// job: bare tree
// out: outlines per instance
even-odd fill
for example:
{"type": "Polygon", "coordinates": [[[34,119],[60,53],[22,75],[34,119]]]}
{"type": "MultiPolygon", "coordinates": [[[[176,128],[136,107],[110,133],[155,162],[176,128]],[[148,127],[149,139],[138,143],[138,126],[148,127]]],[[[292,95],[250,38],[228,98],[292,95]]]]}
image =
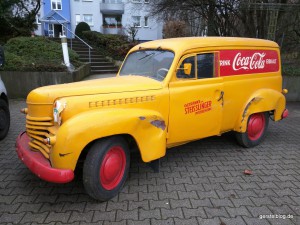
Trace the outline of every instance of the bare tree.
{"type": "Polygon", "coordinates": [[[125,30],[128,35],[129,38],[131,42],[133,42],[137,41],[136,38],[138,31],[138,27],[137,27],[133,25],[129,25],[125,27],[125,30]]]}
{"type": "Polygon", "coordinates": [[[2,33],[1,37],[10,37],[22,35],[30,35],[32,31],[36,29],[36,16],[40,10],[41,4],[41,0],[0,0],[0,29],[2,33]]]}
{"type": "Polygon", "coordinates": [[[186,25],[184,21],[170,21],[166,22],[163,28],[163,34],[164,38],[182,37],[187,36],[187,29],[186,25]]]}
{"type": "Polygon", "coordinates": [[[156,0],[151,3],[151,9],[152,15],[155,15],[167,21],[172,20],[182,20],[186,22],[190,29],[190,35],[202,35],[205,33],[209,36],[241,36],[263,38],[270,38],[271,33],[278,41],[278,30],[293,30],[295,36],[299,37],[299,23],[298,16],[300,9],[299,4],[299,0],[228,0],[188,0],[184,1],[178,0],[156,0]]]}
{"type": "Polygon", "coordinates": [[[238,7],[237,0],[190,0],[185,1],[173,0],[160,0],[152,3],[152,15],[157,15],[162,17],[166,20],[173,20],[178,18],[186,21],[190,28],[190,35],[199,35],[203,34],[203,31],[206,30],[208,36],[231,36],[236,26],[236,15],[234,12],[238,7]]]}

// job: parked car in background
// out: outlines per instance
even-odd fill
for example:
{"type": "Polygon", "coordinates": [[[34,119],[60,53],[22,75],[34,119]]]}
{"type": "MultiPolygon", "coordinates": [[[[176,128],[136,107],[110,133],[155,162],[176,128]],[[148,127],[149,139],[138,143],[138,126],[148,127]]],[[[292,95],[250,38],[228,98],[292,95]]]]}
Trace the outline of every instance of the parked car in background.
{"type": "MultiPolygon", "coordinates": [[[[10,124],[10,118],[9,105],[8,101],[7,92],[4,84],[2,80],[0,75],[0,140],[4,139],[6,136],[9,130],[10,124]]],[[[3,48],[0,45],[0,67],[2,67],[4,63],[5,60],[3,48]]]]}

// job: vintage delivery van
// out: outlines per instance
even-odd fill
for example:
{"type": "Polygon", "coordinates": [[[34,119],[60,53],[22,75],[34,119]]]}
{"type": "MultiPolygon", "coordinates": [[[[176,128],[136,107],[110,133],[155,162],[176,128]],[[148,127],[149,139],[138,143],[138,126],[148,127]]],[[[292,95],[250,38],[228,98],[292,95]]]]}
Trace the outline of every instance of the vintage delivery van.
{"type": "Polygon", "coordinates": [[[27,96],[27,108],[21,110],[26,114],[26,131],[20,134],[17,140],[16,149],[19,157],[28,168],[40,178],[50,182],[65,183],[74,179],[74,171],[80,158],[84,160],[83,173],[83,183],[88,194],[98,200],[104,201],[116,196],[124,184],[127,177],[130,163],[130,151],[137,147],[144,162],[150,162],[156,170],[159,165],[158,160],[166,154],[166,149],[191,141],[231,131],[236,133],[237,140],[243,147],[252,147],[257,145],[264,139],[270,118],[276,122],[288,116],[284,94],[288,90],[282,90],[282,84],[280,54],[278,45],[271,41],[255,39],[212,37],[191,37],[160,40],[139,44],[130,50],[116,77],[66,84],[43,87],[34,90],[27,96]]]}

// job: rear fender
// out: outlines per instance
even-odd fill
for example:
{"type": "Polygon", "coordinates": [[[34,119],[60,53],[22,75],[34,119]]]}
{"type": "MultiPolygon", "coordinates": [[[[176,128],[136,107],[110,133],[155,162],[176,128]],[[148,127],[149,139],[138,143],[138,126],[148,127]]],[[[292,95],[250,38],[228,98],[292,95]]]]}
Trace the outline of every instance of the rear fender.
{"type": "Polygon", "coordinates": [[[95,110],[82,113],[66,121],[58,130],[56,137],[56,141],[51,154],[51,159],[52,165],[56,168],[62,168],[75,169],[76,164],[81,152],[87,144],[97,139],[114,135],[125,134],[131,135],[135,140],[139,148],[143,162],[148,162],[159,158],[165,155],[166,151],[166,124],[160,113],[152,110],[134,109],[102,109],[100,110],[95,110]]]}
{"type": "Polygon", "coordinates": [[[283,94],[277,91],[270,89],[259,89],[247,100],[245,105],[244,106],[242,111],[241,111],[235,126],[234,130],[238,132],[246,132],[247,126],[247,122],[250,115],[255,113],[262,112],[274,111],[274,121],[277,121],[282,119],[282,114],[285,109],[286,103],[286,102],[285,98],[283,94]]]}

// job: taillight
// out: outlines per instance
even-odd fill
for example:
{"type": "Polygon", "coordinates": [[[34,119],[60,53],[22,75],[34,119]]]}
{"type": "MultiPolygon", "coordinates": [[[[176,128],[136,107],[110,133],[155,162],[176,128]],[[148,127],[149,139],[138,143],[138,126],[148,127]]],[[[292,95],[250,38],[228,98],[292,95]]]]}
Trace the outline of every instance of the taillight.
{"type": "Polygon", "coordinates": [[[282,119],[286,118],[287,116],[288,118],[289,113],[288,109],[285,109],[282,114],[282,119]]]}

